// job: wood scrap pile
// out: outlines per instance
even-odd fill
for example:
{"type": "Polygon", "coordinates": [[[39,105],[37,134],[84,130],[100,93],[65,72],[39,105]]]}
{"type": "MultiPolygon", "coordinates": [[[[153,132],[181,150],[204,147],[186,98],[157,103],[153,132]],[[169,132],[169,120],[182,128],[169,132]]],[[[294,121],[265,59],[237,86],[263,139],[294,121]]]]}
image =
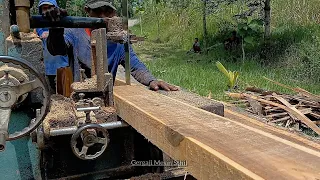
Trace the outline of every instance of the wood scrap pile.
{"type": "MultiPolygon", "coordinates": [[[[281,126],[288,128],[295,129],[299,131],[305,129],[309,129],[313,130],[316,134],[320,135],[320,97],[300,88],[293,88],[286,86],[293,90],[299,94],[293,95],[283,94],[271,91],[267,91],[254,87],[247,87],[245,93],[228,93],[229,97],[241,99],[239,102],[246,105],[246,110],[251,113],[259,115],[267,119],[267,122],[274,123],[281,126]]],[[[274,81],[273,82],[279,84],[277,85],[285,86],[274,81]]]]}

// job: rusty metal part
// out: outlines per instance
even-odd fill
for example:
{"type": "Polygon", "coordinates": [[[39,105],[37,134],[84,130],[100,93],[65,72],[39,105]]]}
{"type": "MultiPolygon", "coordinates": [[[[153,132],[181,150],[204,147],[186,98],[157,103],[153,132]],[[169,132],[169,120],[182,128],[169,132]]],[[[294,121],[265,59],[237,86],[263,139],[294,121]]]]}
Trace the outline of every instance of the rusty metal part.
{"type": "Polygon", "coordinates": [[[98,90],[103,91],[104,88],[106,84],[106,78],[105,74],[108,73],[108,65],[107,52],[106,41],[107,43],[106,36],[106,29],[104,28],[102,28],[94,31],[96,31],[96,67],[92,67],[92,69],[96,69],[97,79],[97,86],[98,90]]]}
{"type": "Polygon", "coordinates": [[[34,130],[38,127],[45,117],[49,110],[50,100],[49,87],[44,77],[38,73],[38,71],[28,62],[22,59],[6,56],[0,56],[0,62],[7,63],[11,63],[27,70],[35,76],[35,80],[34,80],[17,85],[13,85],[5,84],[0,85],[0,102],[1,100],[0,107],[0,137],[1,147],[4,151],[5,145],[5,140],[14,140],[30,134],[34,130]],[[12,134],[8,134],[8,125],[10,120],[11,110],[12,106],[17,102],[19,97],[37,88],[42,88],[43,98],[43,106],[41,107],[41,111],[40,116],[36,118],[35,122],[29,124],[29,126],[20,131],[15,132],[12,134]]]}
{"type": "MultiPolygon", "coordinates": [[[[42,123],[31,133],[30,134],[32,141],[32,142],[37,144],[37,148],[41,150],[45,149],[45,141],[44,130],[43,123],[42,123]]],[[[36,113],[36,117],[39,117],[41,113],[39,108],[38,110],[37,108],[36,113]]],[[[34,123],[36,119],[34,119],[30,122],[33,123],[34,123]]]]}
{"type": "Polygon", "coordinates": [[[17,25],[18,25],[21,32],[28,33],[30,32],[30,23],[29,19],[30,15],[30,0],[14,0],[14,2],[16,9],[16,15],[17,25]]]}
{"type": "MultiPolygon", "coordinates": [[[[73,127],[59,128],[54,128],[50,129],[49,135],[48,133],[46,136],[47,137],[52,137],[56,136],[69,135],[73,134],[77,131],[78,127],[76,126],[71,126],[73,127]]],[[[99,124],[99,125],[105,129],[110,130],[108,129],[113,129],[126,127],[130,126],[125,122],[123,121],[114,121],[116,122],[111,122],[99,124]]]]}
{"type": "Polygon", "coordinates": [[[107,85],[105,90],[104,88],[105,102],[105,103],[107,106],[111,106],[115,105],[112,103],[114,103],[113,96],[113,81],[112,76],[110,73],[108,77],[106,77],[110,80],[109,81],[107,85]]]}
{"type": "Polygon", "coordinates": [[[85,107],[81,108],[77,108],[77,111],[84,112],[86,115],[85,123],[90,123],[92,122],[90,118],[90,112],[92,111],[96,111],[101,109],[101,107],[85,107]]]}
{"type": "Polygon", "coordinates": [[[100,107],[104,106],[104,103],[102,99],[97,97],[96,97],[92,99],[92,102],[94,106],[100,106],[100,107]]]}
{"type": "Polygon", "coordinates": [[[110,140],[109,141],[109,136],[107,131],[101,126],[97,124],[86,124],[78,129],[72,136],[71,139],[71,146],[72,150],[76,157],[77,157],[83,160],[92,160],[97,158],[101,155],[102,155],[105,150],[107,147],[110,140]],[[94,146],[98,144],[102,145],[101,149],[100,149],[93,154],[92,155],[88,154],[88,152],[89,148],[94,146]],[[81,149],[80,150],[77,146],[79,137],[81,139],[82,143],[81,149]]]}
{"type": "MultiPolygon", "coordinates": [[[[25,72],[22,71],[22,70],[15,67],[10,67],[6,64],[0,67],[0,85],[7,83],[7,84],[12,85],[18,85],[25,82],[29,81],[29,79],[25,72]]],[[[18,100],[17,104],[18,104],[24,101],[26,98],[28,94],[26,94],[19,97],[18,100]]]]}
{"type": "MultiPolygon", "coordinates": [[[[131,84],[130,77],[131,73],[130,69],[130,48],[129,41],[126,42],[124,43],[125,51],[125,70],[126,84],[129,85],[131,84]]],[[[123,30],[129,32],[128,30],[129,26],[128,21],[128,0],[123,0],[122,2],[122,6],[123,24],[123,30]]],[[[129,40],[129,36],[127,34],[127,39],[129,40]]]]}

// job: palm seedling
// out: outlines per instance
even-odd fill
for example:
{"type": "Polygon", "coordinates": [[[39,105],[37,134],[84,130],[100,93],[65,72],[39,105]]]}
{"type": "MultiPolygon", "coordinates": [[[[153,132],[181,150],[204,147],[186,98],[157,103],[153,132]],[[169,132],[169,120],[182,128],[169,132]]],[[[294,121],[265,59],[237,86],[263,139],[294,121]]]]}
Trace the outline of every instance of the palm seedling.
{"type": "Polygon", "coordinates": [[[237,89],[237,81],[240,73],[237,71],[228,71],[218,60],[216,63],[217,68],[228,78],[228,87],[229,91],[235,89],[237,89]]]}

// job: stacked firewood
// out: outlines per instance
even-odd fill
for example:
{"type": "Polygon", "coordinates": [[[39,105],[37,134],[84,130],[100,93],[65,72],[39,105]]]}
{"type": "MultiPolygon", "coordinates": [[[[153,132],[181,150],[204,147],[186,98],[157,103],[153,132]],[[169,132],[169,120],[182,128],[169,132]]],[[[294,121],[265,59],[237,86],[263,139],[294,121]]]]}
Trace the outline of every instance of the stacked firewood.
{"type": "Polygon", "coordinates": [[[312,129],[316,134],[320,135],[320,100],[319,96],[314,95],[305,93],[307,91],[301,91],[298,95],[293,95],[283,94],[271,91],[266,91],[258,88],[252,87],[247,88],[245,93],[230,93],[228,94],[230,97],[243,99],[235,103],[241,103],[245,105],[248,112],[264,117],[269,123],[274,123],[281,126],[288,128],[295,129],[300,131],[304,129],[312,129]]]}

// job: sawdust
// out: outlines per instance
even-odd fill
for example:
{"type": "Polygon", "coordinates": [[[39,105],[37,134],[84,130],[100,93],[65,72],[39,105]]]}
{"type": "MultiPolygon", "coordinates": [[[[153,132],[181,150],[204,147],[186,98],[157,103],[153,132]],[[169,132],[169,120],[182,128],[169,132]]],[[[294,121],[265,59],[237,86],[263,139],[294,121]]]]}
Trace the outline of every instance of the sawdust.
{"type": "Polygon", "coordinates": [[[108,20],[108,32],[113,32],[122,31],[123,29],[123,25],[122,18],[120,17],[114,17],[109,19],[108,20]]]}
{"type": "Polygon", "coordinates": [[[117,31],[115,32],[108,32],[107,34],[107,38],[108,40],[117,41],[126,41],[127,39],[127,31],[117,31]]]}
{"type": "Polygon", "coordinates": [[[130,180],[161,180],[161,175],[159,174],[153,173],[155,174],[150,173],[148,174],[146,174],[141,176],[135,177],[131,177],[130,180]]]}
{"type": "Polygon", "coordinates": [[[44,121],[45,121],[44,125],[45,124],[49,125],[51,129],[52,128],[67,127],[76,125],[76,119],[73,101],[69,98],[66,98],[61,95],[52,95],[51,98],[51,106],[50,111],[46,117],[44,121]]]}
{"type": "Polygon", "coordinates": [[[32,33],[26,33],[20,32],[20,39],[14,38],[11,36],[10,36],[6,39],[9,41],[18,42],[23,41],[24,43],[27,42],[40,42],[38,41],[42,42],[41,41],[36,34],[32,33]]]}
{"type": "Polygon", "coordinates": [[[96,118],[98,123],[102,123],[116,121],[117,119],[116,109],[113,107],[102,107],[102,109],[96,112],[95,113],[95,118],[96,118]]]}
{"type": "Polygon", "coordinates": [[[91,78],[85,79],[84,82],[76,82],[72,83],[71,87],[73,91],[78,92],[89,92],[96,91],[97,89],[97,77],[96,75],[91,78]]]}

